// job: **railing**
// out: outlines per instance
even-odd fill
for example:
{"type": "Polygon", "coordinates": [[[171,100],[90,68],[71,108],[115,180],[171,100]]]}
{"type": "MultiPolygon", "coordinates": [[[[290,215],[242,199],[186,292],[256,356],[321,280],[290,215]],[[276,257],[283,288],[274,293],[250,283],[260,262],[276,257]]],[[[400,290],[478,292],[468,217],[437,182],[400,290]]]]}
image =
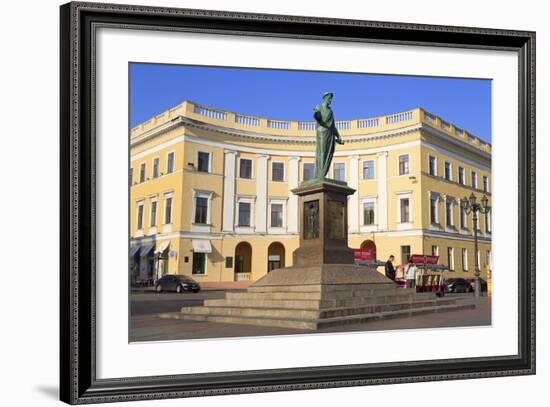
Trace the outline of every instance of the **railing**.
{"type": "Polygon", "coordinates": [[[451,125],[449,123],[442,120],[441,121],[440,119],[441,127],[443,130],[450,131],[451,129],[451,125]]]}
{"type": "Polygon", "coordinates": [[[260,122],[258,118],[250,116],[242,115],[237,115],[239,114],[235,115],[235,122],[240,124],[252,126],[259,126],[260,122]]]}
{"type": "Polygon", "coordinates": [[[366,119],[358,120],[358,127],[361,128],[366,128],[377,127],[379,124],[379,119],[377,118],[373,118],[375,119],[366,119]]]}
{"type": "Polygon", "coordinates": [[[430,123],[435,124],[436,122],[436,117],[433,115],[429,113],[425,112],[424,115],[425,120],[430,123]]]}
{"type": "MultiPolygon", "coordinates": [[[[232,113],[189,102],[185,102],[155,116],[130,130],[132,139],[143,132],[148,131],[177,116],[191,113],[222,121],[234,120],[237,124],[256,127],[261,131],[267,131],[266,127],[270,129],[296,131],[315,131],[317,123],[313,121],[294,122],[290,121],[265,119],[258,117],[232,113]]],[[[461,138],[466,142],[486,151],[491,151],[491,145],[485,142],[435,115],[421,109],[414,109],[408,111],[380,117],[353,120],[339,121],[335,123],[338,130],[362,134],[362,129],[368,133],[372,131],[384,130],[386,126],[414,120],[418,111],[422,120],[453,135],[461,138]]]]}
{"type": "Polygon", "coordinates": [[[282,129],[286,130],[290,128],[290,122],[286,121],[272,120],[268,120],[267,123],[267,127],[277,129],[282,129]]]}
{"type": "Polygon", "coordinates": [[[235,273],[235,281],[249,281],[250,279],[250,273],[235,273]]]}
{"type": "Polygon", "coordinates": [[[169,110],[169,117],[172,118],[180,108],[180,106],[178,106],[169,110]]]}
{"type": "Polygon", "coordinates": [[[337,121],[335,124],[335,125],[338,130],[349,130],[351,127],[351,123],[348,121],[337,121]]]}
{"type": "Polygon", "coordinates": [[[315,130],[316,126],[316,122],[299,122],[298,125],[298,130],[315,130]]]}
{"type": "Polygon", "coordinates": [[[148,120],[142,124],[142,126],[143,130],[147,130],[148,129],[152,126],[153,120],[154,119],[150,119],[148,120]]]}
{"type": "Polygon", "coordinates": [[[204,116],[220,120],[225,120],[226,118],[226,112],[214,109],[199,105],[195,105],[194,108],[194,113],[204,116]]]}
{"type": "Polygon", "coordinates": [[[386,124],[390,124],[411,120],[413,117],[413,113],[412,111],[408,111],[406,112],[400,113],[388,116],[386,116],[386,124]]]}

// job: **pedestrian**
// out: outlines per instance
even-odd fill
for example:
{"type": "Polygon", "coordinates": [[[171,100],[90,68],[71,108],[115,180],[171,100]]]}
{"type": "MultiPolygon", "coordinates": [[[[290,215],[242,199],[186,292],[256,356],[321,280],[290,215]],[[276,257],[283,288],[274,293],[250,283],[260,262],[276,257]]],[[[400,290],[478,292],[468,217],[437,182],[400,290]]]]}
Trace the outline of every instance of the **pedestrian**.
{"type": "Polygon", "coordinates": [[[395,281],[396,273],[395,269],[393,265],[394,257],[394,255],[390,255],[386,263],[385,264],[385,276],[393,281],[395,281]]]}
{"type": "Polygon", "coordinates": [[[405,269],[405,276],[407,283],[407,288],[415,288],[417,268],[415,264],[410,260],[405,269]]]}
{"type": "Polygon", "coordinates": [[[445,294],[445,281],[442,273],[441,272],[439,284],[439,289],[436,293],[436,296],[439,297],[443,297],[445,294]]]}

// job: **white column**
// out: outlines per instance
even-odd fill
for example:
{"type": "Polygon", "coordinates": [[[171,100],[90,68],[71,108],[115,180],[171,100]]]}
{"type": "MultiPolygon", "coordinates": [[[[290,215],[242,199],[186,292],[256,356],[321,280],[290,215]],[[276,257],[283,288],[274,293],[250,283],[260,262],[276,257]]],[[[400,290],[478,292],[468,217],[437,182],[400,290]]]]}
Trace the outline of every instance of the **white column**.
{"type": "Polygon", "coordinates": [[[223,219],[222,230],[225,232],[234,232],[234,219],[235,197],[235,180],[236,164],[235,166],[237,152],[232,150],[224,150],[224,160],[225,164],[224,169],[224,181],[223,204],[223,219]]]}
{"type": "Polygon", "coordinates": [[[358,192],[359,184],[359,155],[354,155],[349,157],[349,180],[348,184],[351,188],[355,189],[355,193],[348,198],[348,229],[349,233],[359,233],[359,190],[358,192]]]}
{"type": "Polygon", "coordinates": [[[255,217],[255,231],[261,233],[267,233],[267,193],[268,171],[267,165],[269,156],[267,155],[258,155],[256,162],[256,194],[255,217]]]}
{"type": "Polygon", "coordinates": [[[388,153],[386,151],[378,153],[377,177],[378,183],[378,226],[379,230],[384,231],[388,230],[388,223],[387,214],[388,210],[387,193],[387,157],[388,153]]]}
{"type": "Polygon", "coordinates": [[[298,196],[291,192],[291,190],[297,188],[299,185],[299,169],[300,157],[296,156],[289,157],[288,180],[289,195],[288,204],[287,229],[288,233],[297,234],[298,232],[298,196]]]}

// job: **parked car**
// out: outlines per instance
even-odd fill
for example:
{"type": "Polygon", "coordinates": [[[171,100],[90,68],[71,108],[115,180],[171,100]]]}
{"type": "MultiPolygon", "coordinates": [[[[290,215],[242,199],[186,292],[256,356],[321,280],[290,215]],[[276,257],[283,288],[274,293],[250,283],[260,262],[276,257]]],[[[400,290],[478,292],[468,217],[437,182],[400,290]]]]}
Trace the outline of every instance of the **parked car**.
{"type": "Polygon", "coordinates": [[[445,292],[452,293],[465,293],[472,292],[473,288],[469,281],[463,278],[450,278],[445,281],[445,292]]]}
{"type": "Polygon", "coordinates": [[[155,282],[155,289],[157,292],[170,291],[174,291],[178,293],[182,293],[187,291],[191,291],[195,293],[200,292],[200,285],[194,280],[190,277],[185,275],[168,275],[163,276],[155,282]]]}
{"type": "MultiPolygon", "coordinates": [[[[481,286],[481,292],[487,292],[487,283],[485,280],[481,279],[480,278],[481,286]]],[[[475,279],[467,279],[467,280],[470,284],[472,289],[471,291],[474,291],[475,289],[475,279]]]]}

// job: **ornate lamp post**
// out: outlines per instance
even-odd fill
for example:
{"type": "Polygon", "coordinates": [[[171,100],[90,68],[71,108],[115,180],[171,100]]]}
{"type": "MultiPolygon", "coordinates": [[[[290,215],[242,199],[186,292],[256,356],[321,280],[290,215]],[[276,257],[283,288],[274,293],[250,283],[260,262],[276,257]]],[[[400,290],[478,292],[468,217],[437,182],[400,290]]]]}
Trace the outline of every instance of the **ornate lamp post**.
{"type": "Polygon", "coordinates": [[[488,205],[488,198],[484,194],[481,200],[481,204],[476,202],[477,199],[473,192],[469,198],[464,197],[460,204],[462,208],[468,215],[471,211],[473,215],[474,235],[474,248],[475,270],[475,297],[481,297],[481,288],[480,273],[478,259],[478,212],[484,214],[488,213],[491,208],[488,205]]]}

